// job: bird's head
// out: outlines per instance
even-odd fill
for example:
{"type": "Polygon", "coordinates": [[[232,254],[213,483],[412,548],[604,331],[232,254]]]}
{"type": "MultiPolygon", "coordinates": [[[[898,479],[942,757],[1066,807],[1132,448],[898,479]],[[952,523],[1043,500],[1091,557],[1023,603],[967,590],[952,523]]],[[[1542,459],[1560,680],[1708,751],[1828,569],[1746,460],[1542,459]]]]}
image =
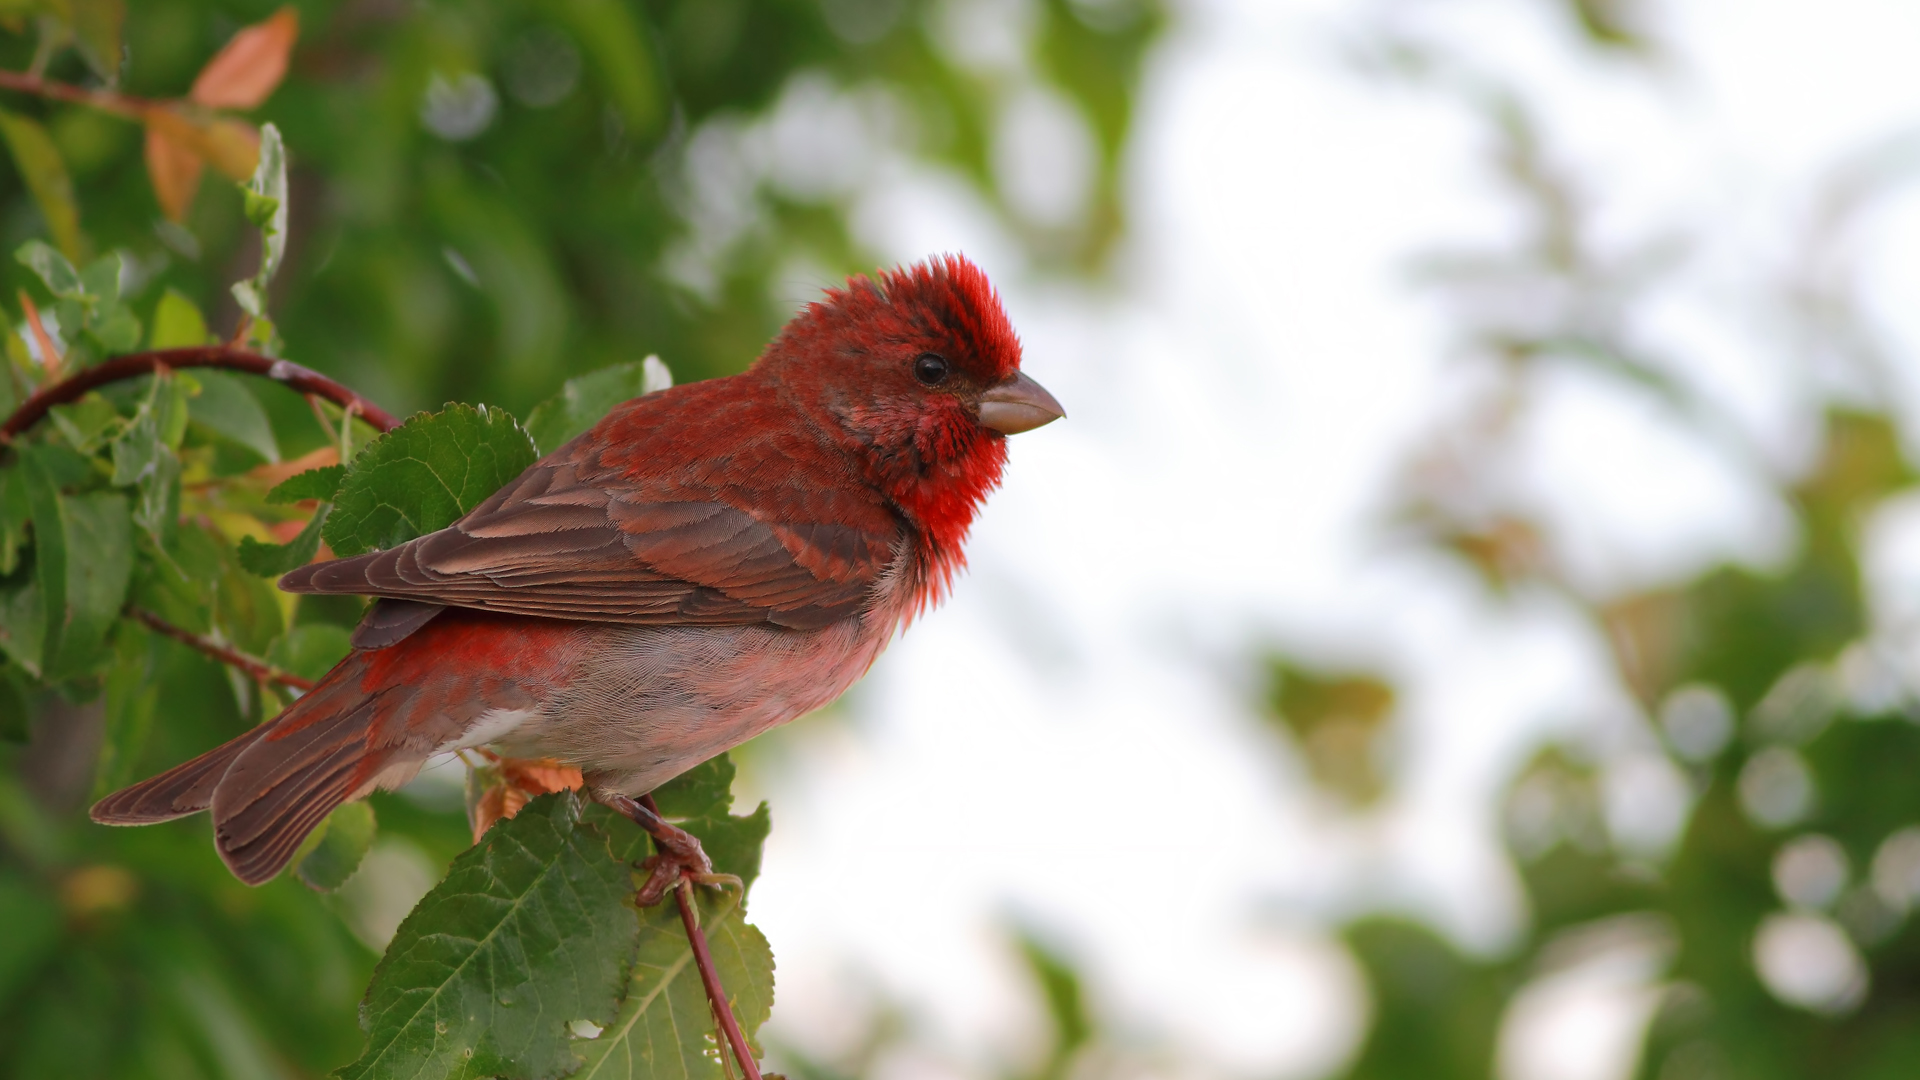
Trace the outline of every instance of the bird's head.
{"type": "Polygon", "coordinates": [[[1005,436],[1039,427],[1065,414],[1058,402],[1036,382],[1020,372],[1021,346],[994,288],[977,266],[962,256],[948,255],[880,274],[877,280],[860,274],[797,314],[768,348],[757,367],[848,444],[858,446],[876,484],[916,521],[938,548],[955,553],[982,498],[998,483],[1006,457],[1005,436]]]}

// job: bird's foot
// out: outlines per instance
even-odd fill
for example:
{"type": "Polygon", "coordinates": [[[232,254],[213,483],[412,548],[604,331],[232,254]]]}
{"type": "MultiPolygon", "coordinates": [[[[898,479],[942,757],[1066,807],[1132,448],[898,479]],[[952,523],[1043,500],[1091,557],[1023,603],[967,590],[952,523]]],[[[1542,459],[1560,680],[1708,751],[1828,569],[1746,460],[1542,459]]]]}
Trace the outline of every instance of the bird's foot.
{"type": "Polygon", "coordinates": [[[742,881],[735,875],[715,873],[711,862],[696,837],[662,819],[647,797],[636,800],[627,795],[602,795],[599,800],[632,820],[648,833],[653,840],[657,853],[639,862],[638,868],[648,872],[647,879],[635,896],[636,905],[643,907],[655,905],[683,881],[701,885],[742,887],[742,881]]]}

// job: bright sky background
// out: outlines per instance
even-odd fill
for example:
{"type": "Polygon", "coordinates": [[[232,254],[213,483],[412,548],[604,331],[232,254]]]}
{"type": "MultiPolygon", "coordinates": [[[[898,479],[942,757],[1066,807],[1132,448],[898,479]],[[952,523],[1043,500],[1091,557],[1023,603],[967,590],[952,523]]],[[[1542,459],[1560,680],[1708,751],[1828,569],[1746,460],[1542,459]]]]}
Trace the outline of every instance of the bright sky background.
{"type": "MultiPolygon", "coordinates": [[[[1920,6],[1905,0],[1707,0],[1653,5],[1667,56],[1657,77],[1576,46],[1558,5],[1529,0],[1416,3],[1189,2],[1150,66],[1127,175],[1132,228],[1117,295],[1042,283],[964,186],[882,154],[861,158],[845,102],[817,85],[759,135],[767,167],[818,185],[853,184],[862,239],[892,261],[959,249],[988,267],[1026,341],[1026,369],[1056,393],[1071,419],[1015,440],[1007,481],[976,526],[969,573],[949,603],[906,633],[840,710],[767,737],[742,791],[773,800],[775,826],[752,910],[779,958],[778,1039],[833,1048],[876,984],[906,1003],[936,1049],[883,1070],[901,1078],[976,1074],[1038,1047],[1033,992],[1001,926],[1018,919],[1083,964],[1107,1025],[1186,1063],[1166,1073],[1194,1077],[1310,1076],[1338,1065],[1365,1027],[1361,976],[1325,927],[1359,902],[1417,910],[1473,949],[1498,949],[1525,917],[1494,831],[1492,794],[1547,733],[1595,724],[1631,735],[1639,721],[1589,630],[1550,602],[1494,606],[1459,568],[1386,541],[1379,520],[1390,475],[1454,389],[1437,311],[1409,281],[1410,259],[1441,246],[1496,242],[1514,230],[1484,173],[1481,135],[1455,105],[1359,76],[1341,55],[1367,24],[1446,41],[1538,97],[1564,158],[1600,200],[1603,235],[1624,244],[1676,227],[1703,245],[1676,297],[1640,332],[1689,359],[1685,377],[1724,399],[1771,469],[1792,469],[1807,449],[1806,420],[1789,406],[1805,388],[1744,302],[1785,268],[1828,170],[1920,121],[1920,6]],[[1404,774],[1397,803],[1355,821],[1321,803],[1251,713],[1253,659],[1265,648],[1391,672],[1401,683],[1404,774]],[[823,169],[808,146],[850,154],[823,169]]],[[[1585,582],[1619,588],[1686,575],[1717,559],[1776,560],[1795,542],[1765,485],[1623,392],[1571,375],[1554,386],[1515,477],[1559,526],[1552,539],[1585,582]]],[[[1511,1080],[1624,1076],[1646,971],[1616,969],[1533,997],[1503,1068],[1511,1080]]],[[[1911,199],[1878,216],[1856,251],[1890,333],[1920,335],[1920,215],[1911,199]]],[[[1016,97],[1002,164],[1042,213],[1084,165],[1044,96],[1016,97]]],[[[953,30],[986,67],[1020,43],[995,6],[953,30]]]]}

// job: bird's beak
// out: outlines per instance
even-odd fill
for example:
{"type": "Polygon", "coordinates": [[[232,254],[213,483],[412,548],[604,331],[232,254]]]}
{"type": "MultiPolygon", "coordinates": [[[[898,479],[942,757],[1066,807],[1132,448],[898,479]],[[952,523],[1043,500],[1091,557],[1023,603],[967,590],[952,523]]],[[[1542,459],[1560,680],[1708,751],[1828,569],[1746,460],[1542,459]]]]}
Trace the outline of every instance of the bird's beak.
{"type": "Polygon", "coordinates": [[[979,423],[1006,436],[1037,428],[1065,416],[1064,409],[1046,389],[1025,374],[1017,374],[989,388],[982,394],[978,410],[979,423]]]}

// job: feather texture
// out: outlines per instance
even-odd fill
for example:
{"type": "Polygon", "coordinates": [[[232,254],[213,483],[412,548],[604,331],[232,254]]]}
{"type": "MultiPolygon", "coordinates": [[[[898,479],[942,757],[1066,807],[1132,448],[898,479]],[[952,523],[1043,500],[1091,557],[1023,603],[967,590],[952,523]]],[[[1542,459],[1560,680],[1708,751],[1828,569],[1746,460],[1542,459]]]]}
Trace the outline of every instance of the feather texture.
{"type": "Polygon", "coordinates": [[[256,884],[278,874],[311,830],[342,802],[406,780],[434,753],[489,742],[516,756],[551,757],[580,768],[590,788],[635,796],[763,730],[830,701],[863,673],[896,631],[947,588],[980,500],[997,484],[1006,458],[1004,435],[981,423],[981,396],[1019,374],[1020,346],[986,277],[966,259],[946,257],[870,279],[858,276],[795,316],[749,371],[624,402],[588,432],[549,454],[448,528],[385,550],[303,567],[280,580],[287,591],[378,596],[354,635],[352,653],[277,718],[195,759],[100,801],[92,815],[105,824],[141,824],[210,809],[217,848],[238,878],[256,884]]]}

